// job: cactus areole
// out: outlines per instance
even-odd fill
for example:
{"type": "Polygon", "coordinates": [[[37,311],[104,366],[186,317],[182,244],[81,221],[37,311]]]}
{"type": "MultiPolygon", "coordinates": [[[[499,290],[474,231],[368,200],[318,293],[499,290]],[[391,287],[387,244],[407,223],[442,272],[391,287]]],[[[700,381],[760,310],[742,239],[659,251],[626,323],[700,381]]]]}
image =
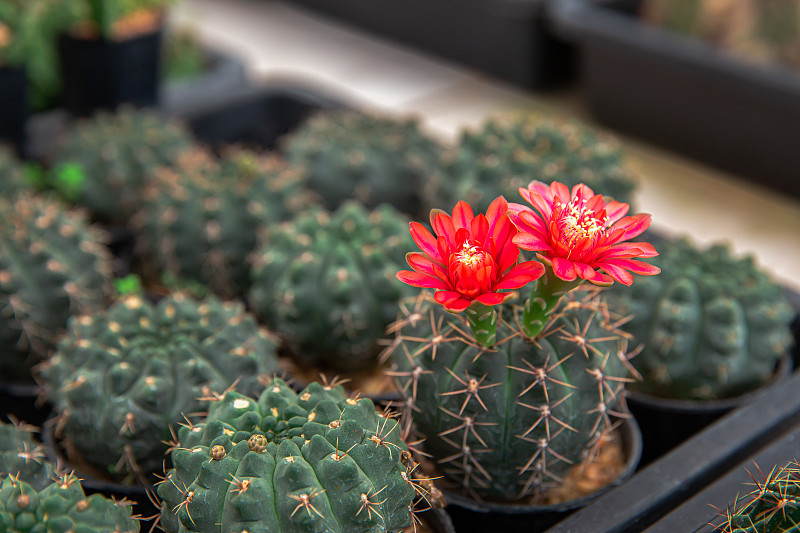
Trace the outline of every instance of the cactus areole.
{"type": "Polygon", "coordinates": [[[632,258],[657,255],[651,244],[623,242],[641,233],[649,224],[649,215],[625,216],[628,205],[605,201],[582,183],[571,190],[557,182],[550,185],[535,182],[520,191],[536,210],[506,203],[502,196],[493,202],[486,215],[473,216],[470,207],[461,201],[452,216],[434,211],[432,224],[436,237],[417,224],[410,231],[423,253],[408,254],[408,262],[414,271],[401,271],[397,277],[408,284],[438,290],[432,298],[424,294],[403,303],[398,321],[390,328],[396,335],[390,349],[398,382],[406,397],[404,431],[422,439],[443,477],[477,498],[504,501],[535,501],[548,489],[557,485],[573,466],[593,457],[604,435],[614,428],[614,416],[622,416],[620,402],[629,371],[626,336],[619,328],[620,321],[598,295],[599,290],[579,287],[584,280],[596,285],[633,281],[630,272],[651,275],[659,270],[632,258]],[[459,279],[484,279],[489,263],[487,256],[465,258],[465,231],[486,250],[497,251],[502,275],[495,284],[452,284],[452,264],[457,262],[459,279]],[[525,304],[515,304],[516,295],[503,289],[521,289],[531,281],[536,281],[525,304]],[[539,262],[518,262],[518,245],[538,251],[539,262]]]}

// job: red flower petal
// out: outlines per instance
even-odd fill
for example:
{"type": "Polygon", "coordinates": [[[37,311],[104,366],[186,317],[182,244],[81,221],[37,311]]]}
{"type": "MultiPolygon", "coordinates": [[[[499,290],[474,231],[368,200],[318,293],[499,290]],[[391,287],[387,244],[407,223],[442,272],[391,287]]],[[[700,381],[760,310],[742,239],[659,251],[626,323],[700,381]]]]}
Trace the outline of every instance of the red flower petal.
{"type": "Polygon", "coordinates": [[[447,275],[446,268],[441,264],[432,260],[426,255],[418,253],[410,253],[406,255],[406,261],[415,271],[439,277],[440,279],[447,280],[447,275]]]}
{"type": "Polygon", "coordinates": [[[473,211],[470,205],[463,201],[459,201],[454,208],[452,216],[452,223],[456,229],[463,228],[470,228],[474,216],[473,211]]]}
{"type": "Polygon", "coordinates": [[[574,267],[578,276],[579,277],[596,284],[606,285],[612,280],[607,276],[602,274],[589,265],[582,263],[575,262],[574,267]]]}
{"type": "Polygon", "coordinates": [[[536,261],[527,261],[514,266],[508,273],[501,278],[495,287],[496,290],[511,289],[521,288],[528,283],[541,277],[545,271],[545,267],[540,263],[536,261]]]}
{"type": "Polygon", "coordinates": [[[471,303],[471,301],[464,298],[458,293],[453,291],[439,291],[434,294],[434,299],[441,304],[447,309],[454,312],[460,312],[467,308],[471,303]]]}
{"type": "MultiPolygon", "coordinates": [[[[433,230],[439,238],[443,237],[445,238],[449,249],[453,249],[456,245],[455,238],[455,229],[451,217],[445,214],[438,214],[433,221],[433,230]]],[[[446,258],[443,259],[446,263],[446,258]]]]}
{"type": "Polygon", "coordinates": [[[439,254],[437,247],[437,240],[433,236],[423,225],[416,222],[410,222],[410,233],[414,241],[421,250],[436,260],[445,261],[439,254]]]}
{"type": "Polygon", "coordinates": [[[443,289],[447,289],[450,287],[446,283],[437,277],[413,271],[402,270],[398,272],[396,276],[398,280],[409,285],[422,288],[443,289]]]}
{"type": "Polygon", "coordinates": [[[497,305],[504,302],[508,295],[509,294],[497,293],[485,293],[479,296],[475,299],[483,304],[488,306],[497,305]]]}
{"type": "Polygon", "coordinates": [[[555,257],[553,260],[553,270],[556,276],[561,279],[567,281],[572,281],[576,279],[577,275],[572,261],[559,257],[555,257]]]}

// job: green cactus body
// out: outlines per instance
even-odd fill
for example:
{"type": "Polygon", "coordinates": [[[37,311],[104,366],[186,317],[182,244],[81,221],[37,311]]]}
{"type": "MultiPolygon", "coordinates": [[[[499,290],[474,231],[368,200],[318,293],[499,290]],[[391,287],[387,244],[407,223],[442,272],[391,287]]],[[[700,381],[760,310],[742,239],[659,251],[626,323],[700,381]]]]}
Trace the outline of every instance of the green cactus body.
{"type": "Polygon", "coordinates": [[[396,421],[377,413],[369,399],[347,399],[340,385],[333,388],[314,383],[299,395],[277,378],[256,400],[230,392],[211,406],[207,419],[202,424],[180,428],[180,446],[170,453],[174,467],[157,489],[162,501],[162,527],[169,532],[316,532],[357,533],[399,532],[412,523],[412,510],[416,494],[412,474],[414,467],[405,465],[406,447],[400,438],[396,421]]]}
{"type": "Polygon", "coordinates": [[[158,167],[175,163],[180,153],[191,144],[190,136],[182,126],[152,111],[127,109],[122,109],[114,113],[100,112],[90,119],[80,122],[64,138],[57,151],[51,183],[66,199],[85,207],[98,219],[106,223],[116,225],[126,225],[129,219],[141,206],[142,191],[152,172],[158,167]]]}
{"type": "Polygon", "coordinates": [[[131,509],[127,502],[115,502],[97,494],[87,497],[84,492],[79,480],[74,474],[68,474],[38,490],[27,483],[12,476],[5,476],[0,484],[0,531],[11,533],[73,532],[78,533],[136,533],[140,531],[139,521],[131,517],[131,509]]]}
{"type": "Polygon", "coordinates": [[[0,145],[0,197],[8,197],[12,195],[29,189],[25,181],[25,176],[21,165],[11,150],[4,146],[0,145]]]}
{"type": "Polygon", "coordinates": [[[739,259],[732,257],[727,247],[719,244],[703,250],[682,239],[658,245],[660,256],[649,261],[662,268],[659,276],[641,278],[631,287],[615,286],[606,293],[609,303],[616,311],[632,317],[622,328],[633,336],[633,344],[643,344],[643,351],[631,361],[645,379],[631,386],[652,395],[685,400],[700,400],[732,397],[757,387],[770,379],[780,358],[786,353],[792,341],[790,325],[794,315],[780,286],[772,282],[754,263],[752,258],[739,259]]]}
{"type": "Polygon", "coordinates": [[[8,475],[12,475],[17,479],[25,482],[36,490],[40,490],[51,482],[54,472],[51,464],[45,461],[45,455],[41,445],[33,437],[34,428],[21,424],[8,424],[0,422],[0,479],[8,475]]]}
{"type": "Polygon", "coordinates": [[[218,162],[200,150],[185,153],[175,167],[166,167],[157,172],[147,191],[144,209],[137,218],[141,236],[140,245],[145,256],[151,257],[154,271],[170,274],[178,278],[205,284],[221,296],[230,298],[244,295],[249,285],[250,274],[247,258],[255,250],[259,231],[268,225],[284,221],[310,203],[310,198],[304,191],[299,174],[289,169],[283,161],[275,157],[264,158],[245,151],[232,151],[218,162]]]}
{"type": "Polygon", "coordinates": [[[724,533],[800,533],[800,465],[796,461],[780,468],[775,468],[763,479],[755,481],[756,489],[745,497],[737,499],[732,509],[725,512],[723,523],[715,527],[717,532],[724,533]]]}
{"type": "Polygon", "coordinates": [[[519,201],[519,187],[525,187],[534,179],[546,182],[559,181],[570,187],[583,182],[596,193],[612,197],[618,201],[630,203],[635,184],[633,173],[625,163],[620,144],[612,137],[602,134],[573,120],[568,121],[544,115],[532,114],[489,119],[478,132],[464,131],[458,145],[444,156],[442,168],[430,183],[431,187],[441,189],[434,195],[442,199],[441,205],[453,205],[459,200],[464,200],[478,212],[485,212],[492,200],[501,195],[511,202],[519,201]]]}
{"type": "Polygon", "coordinates": [[[224,390],[235,382],[236,389],[252,394],[261,389],[262,383],[278,370],[274,341],[239,304],[221,302],[212,297],[198,303],[179,292],[153,305],[135,296],[127,297],[104,312],[75,318],[56,352],[41,370],[46,392],[61,417],[59,424],[65,440],[79,452],[82,460],[109,474],[122,476],[129,472],[141,477],[161,469],[166,446],[163,442],[171,439],[170,429],[185,421],[184,417],[203,411],[207,403],[201,400],[224,390]]]}
{"type": "Polygon", "coordinates": [[[30,367],[54,346],[56,337],[65,329],[69,315],[80,312],[90,312],[103,307],[110,289],[110,259],[107,251],[100,241],[101,235],[87,225],[80,213],[69,211],[60,203],[47,197],[22,194],[11,197],[0,197],[0,304],[0,377],[13,381],[31,380],[30,367]]]}
{"type": "Polygon", "coordinates": [[[423,209],[424,200],[418,195],[438,164],[441,150],[437,143],[422,133],[416,120],[379,117],[350,111],[328,111],[314,116],[296,130],[285,142],[285,154],[291,165],[306,169],[310,187],[321,196],[326,207],[333,210],[349,199],[356,199],[370,207],[375,207],[381,203],[390,203],[404,213],[417,214],[423,209]]]}
{"type": "Polygon", "coordinates": [[[404,263],[404,254],[412,245],[407,228],[408,222],[387,204],[369,212],[356,202],[348,202],[331,215],[321,209],[312,209],[293,220],[269,231],[254,263],[250,301],[260,318],[286,341],[296,360],[302,364],[346,370],[364,369],[374,365],[379,351],[377,341],[383,337],[386,326],[395,318],[397,302],[410,290],[395,278],[395,273],[404,263]]]}
{"type": "Polygon", "coordinates": [[[528,341],[516,325],[516,309],[498,323],[497,343],[490,349],[479,349],[463,314],[449,314],[426,294],[402,304],[392,354],[400,386],[406,398],[404,417],[413,422],[414,436],[424,439],[424,449],[436,461],[439,472],[451,483],[482,499],[506,501],[540,497],[546,490],[557,485],[569,470],[594,453],[603,433],[610,431],[627,373],[624,339],[618,335],[601,300],[591,299],[575,300],[570,292],[539,339],[528,341]]]}

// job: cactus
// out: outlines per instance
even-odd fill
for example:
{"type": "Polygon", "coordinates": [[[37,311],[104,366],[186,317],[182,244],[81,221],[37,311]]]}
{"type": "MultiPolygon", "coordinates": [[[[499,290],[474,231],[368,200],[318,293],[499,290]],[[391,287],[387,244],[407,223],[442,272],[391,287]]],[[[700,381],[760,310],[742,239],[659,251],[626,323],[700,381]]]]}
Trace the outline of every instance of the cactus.
{"type": "Polygon", "coordinates": [[[60,203],[50,198],[23,193],[17,196],[0,197],[0,300],[0,374],[5,380],[18,381],[30,380],[31,366],[55,345],[55,339],[64,329],[71,314],[92,311],[103,307],[110,288],[110,263],[109,254],[100,241],[101,235],[88,226],[80,213],[69,211],[60,203]]]}
{"type": "Polygon", "coordinates": [[[22,166],[10,149],[5,146],[0,145],[0,197],[8,197],[12,195],[29,189],[26,180],[24,171],[22,166]]]}
{"type": "Polygon", "coordinates": [[[643,17],[651,23],[681,34],[692,36],[705,40],[726,50],[745,60],[757,63],[782,63],[795,68],[800,68],[800,1],[796,0],[648,0],[642,5],[643,17]]]}
{"type": "Polygon", "coordinates": [[[274,341],[239,304],[224,303],[212,297],[198,303],[179,292],[153,305],[136,296],[126,298],[103,312],[74,318],[56,353],[42,366],[41,375],[46,393],[60,416],[59,425],[69,448],[74,447],[84,461],[109,474],[121,477],[129,472],[141,478],[161,468],[171,429],[183,421],[183,416],[202,411],[206,403],[201,400],[234,384],[240,390],[250,393],[260,390],[260,383],[278,371],[274,341]]]}
{"type": "Polygon", "coordinates": [[[722,533],[797,533],[800,529],[800,463],[794,461],[784,466],[773,469],[759,481],[752,476],[755,482],[756,489],[743,498],[737,498],[732,508],[727,509],[722,515],[723,520],[721,524],[715,526],[715,531],[722,533]]]}
{"type": "Polygon", "coordinates": [[[510,201],[519,197],[518,190],[534,179],[548,183],[558,179],[570,188],[579,183],[585,183],[596,193],[612,197],[618,201],[628,203],[635,186],[634,174],[625,163],[620,145],[614,138],[591,129],[574,120],[568,121],[549,116],[530,114],[494,118],[487,121],[479,131],[463,131],[458,145],[444,156],[441,169],[427,185],[437,190],[428,194],[442,198],[442,205],[452,205],[462,199],[483,213],[493,199],[502,194],[510,201]]]}
{"type": "Polygon", "coordinates": [[[154,271],[169,274],[177,278],[204,284],[221,296],[229,298],[243,295],[249,287],[250,273],[247,258],[256,249],[258,231],[265,226],[286,220],[311,201],[304,189],[298,173],[290,170],[282,160],[275,157],[263,158],[247,151],[232,151],[218,162],[204,152],[198,150],[185,153],[176,165],[158,170],[146,193],[143,211],[135,218],[141,237],[139,244],[144,256],[151,257],[154,271]]]}
{"type": "Polygon", "coordinates": [[[403,264],[404,255],[411,243],[407,230],[407,222],[391,206],[385,205],[369,212],[356,202],[348,202],[331,215],[319,208],[312,209],[293,220],[270,230],[261,249],[256,254],[250,298],[252,306],[263,321],[285,340],[295,359],[301,364],[347,370],[363,369],[374,365],[379,351],[377,341],[383,337],[386,326],[394,319],[397,304],[407,291],[394,277],[397,268],[403,264]]]}
{"type": "Polygon", "coordinates": [[[124,501],[116,502],[97,494],[87,497],[84,492],[79,479],[73,474],[65,474],[42,489],[37,489],[11,475],[5,476],[0,484],[0,531],[12,533],[65,532],[98,533],[137,533],[140,529],[138,520],[132,517],[129,502],[124,501]]]}
{"type": "Polygon", "coordinates": [[[424,450],[433,456],[443,477],[481,499],[510,500],[541,497],[548,489],[557,485],[569,469],[593,455],[603,435],[611,430],[628,372],[624,337],[619,334],[604,303],[592,293],[566,293],[541,336],[529,340],[519,325],[520,308],[507,306],[497,326],[497,341],[491,348],[478,347],[465,315],[448,313],[425,293],[405,302],[393,330],[396,335],[390,349],[399,385],[406,397],[404,416],[424,443],[424,450]]]}
{"type": "Polygon", "coordinates": [[[732,397],[763,384],[773,375],[777,362],[787,351],[792,339],[790,325],[794,314],[780,286],[771,281],[756,265],[752,258],[734,258],[726,246],[718,244],[706,249],[697,248],[685,239],[663,242],[659,248],[661,255],[649,261],[661,267],[662,276],[644,278],[632,287],[616,286],[608,292],[609,305],[618,312],[631,315],[631,320],[621,327],[632,335],[634,344],[643,344],[643,351],[632,361],[645,380],[633,385],[636,389],[653,395],[679,399],[700,400],[732,397]]]}
{"type": "Polygon", "coordinates": [[[390,203],[403,213],[417,214],[426,200],[420,197],[423,186],[438,165],[441,147],[421,131],[415,119],[386,118],[349,111],[328,111],[314,116],[296,130],[285,142],[284,150],[291,165],[306,169],[310,188],[319,194],[328,208],[334,211],[347,199],[357,199],[369,207],[375,207],[381,203],[390,203]]]}
{"type": "Polygon", "coordinates": [[[334,388],[313,383],[299,395],[278,378],[261,394],[257,401],[230,391],[211,406],[208,417],[203,423],[181,428],[179,435],[180,445],[170,453],[174,467],[157,488],[162,501],[162,527],[169,532],[267,531],[282,532],[332,531],[343,533],[370,532],[398,532],[412,524],[416,489],[422,490],[405,444],[399,439],[396,420],[377,413],[370,399],[346,398],[341,385],[334,388]]]}
{"type": "Polygon", "coordinates": [[[46,461],[42,445],[35,440],[32,433],[38,429],[14,420],[14,424],[8,424],[0,422],[0,479],[9,475],[27,483],[36,490],[40,490],[50,483],[54,473],[52,465],[46,461]]]}
{"type": "Polygon", "coordinates": [[[114,113],[98,112],[94,117],[82,121],[69,131],[58,147],[55,159],[55,170],[51,179],[53,186],[68,200],[88,208],[94,217],[108,224],[125,226],[132,215],[141,207],[142,191],[151,174],[158,166],[175,164],[180,153],[190,145],[191,139],[182,126],[152,111],[123,108],[114,113]]]}

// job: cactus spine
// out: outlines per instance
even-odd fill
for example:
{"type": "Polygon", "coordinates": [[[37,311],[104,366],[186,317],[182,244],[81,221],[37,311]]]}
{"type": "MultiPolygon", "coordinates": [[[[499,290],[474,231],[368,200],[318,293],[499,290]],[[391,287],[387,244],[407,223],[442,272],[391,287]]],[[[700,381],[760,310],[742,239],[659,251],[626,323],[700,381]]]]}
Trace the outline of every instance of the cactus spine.
{"type": "Polygon", "coordinates": [[[18,480],[23,481],[36,490],[40,490],[50,483],[54,473],[52,465],[45,461],[45,456],[42,445],[37,442],[32,435],[36,428],[15,421],[14,425],[0,422],[0,479],[6,476],[13,476],[18,480]]]}

